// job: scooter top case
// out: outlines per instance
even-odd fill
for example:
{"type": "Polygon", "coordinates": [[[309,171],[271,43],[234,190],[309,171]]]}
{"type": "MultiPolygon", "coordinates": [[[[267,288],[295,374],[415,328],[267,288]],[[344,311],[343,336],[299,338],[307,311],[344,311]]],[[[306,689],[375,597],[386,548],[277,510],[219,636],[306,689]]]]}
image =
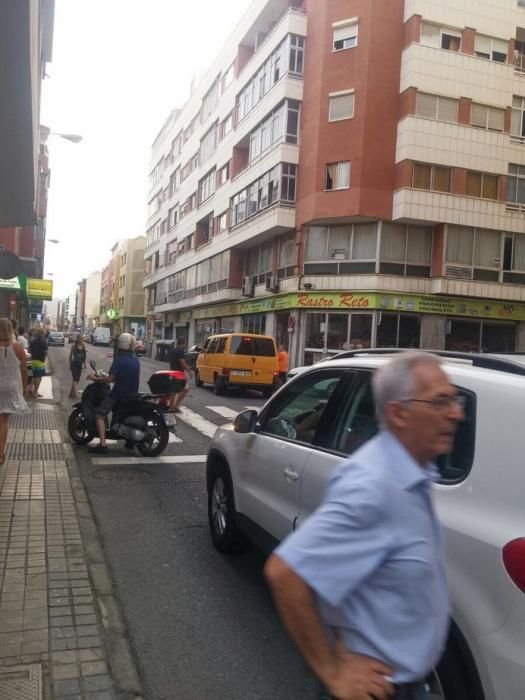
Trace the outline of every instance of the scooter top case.
{"type": "Polygon", "coordinates": [[[157,395],[168,395],[177,394],[185,388],[186,384],[186,377],[184,371],[170,370],[156,371],[148,381],[148,385],[152,394],[157,395]]]}

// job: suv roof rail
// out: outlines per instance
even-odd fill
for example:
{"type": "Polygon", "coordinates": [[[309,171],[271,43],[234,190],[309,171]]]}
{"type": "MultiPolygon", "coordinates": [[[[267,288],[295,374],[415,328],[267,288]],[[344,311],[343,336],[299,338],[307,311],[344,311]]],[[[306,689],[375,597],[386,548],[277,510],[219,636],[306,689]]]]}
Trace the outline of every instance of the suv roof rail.
{"type": "MultiPolygon", "coordinates": [[[[475,367],[489,369],[518,375],[525,376],[525,365],[512,360],[505,359],[488,354],[480,353],[471,353],[425,349],[417,349],[424,352],[428,352],[444,358],[453,359],[457,359],[469,362],[475,367]]],[[[334,355],[329,359],[342,359],[368,355],[384,355],[395,354],[409,351],[409,349],[395,348],[369,348],[346,351],[334,355]]]]}

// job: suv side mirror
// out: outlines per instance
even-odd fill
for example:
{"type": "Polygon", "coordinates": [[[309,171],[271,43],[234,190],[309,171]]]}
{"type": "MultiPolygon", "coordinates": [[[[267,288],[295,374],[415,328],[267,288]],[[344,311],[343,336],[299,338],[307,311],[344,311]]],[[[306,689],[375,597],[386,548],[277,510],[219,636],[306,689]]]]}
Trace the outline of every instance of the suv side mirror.
{"type": "Polygon", "coordinates": [[[93,359],[90,361],[90,365],[93,370],[96,370],[96,364],[94,360],[93,359]]]}
{"type": "Polygon", "coordinates": [[[237,415],[233,422],[233,430],[236,432],[245,434],[253,432],[255,427],[258,415],[258,412],[254,410],[247,410],[242,412],[237,415]]]}

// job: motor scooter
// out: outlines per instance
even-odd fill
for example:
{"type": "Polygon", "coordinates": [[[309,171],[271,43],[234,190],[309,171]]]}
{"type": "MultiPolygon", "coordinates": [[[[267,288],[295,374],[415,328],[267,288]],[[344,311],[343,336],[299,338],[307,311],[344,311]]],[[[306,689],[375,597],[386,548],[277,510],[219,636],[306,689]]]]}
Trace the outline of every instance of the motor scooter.
{"type": "MultiPolygon", "coordinates": [[[[138,393],[125,400],[118,401],[113,409],[110,421],[106,416],[106,439],[124,440],[129,449],[136,447],[143,456],[154,457],[160,455],[168,445],[170,432],[176,433],[176,416],[168,411],[170,395],[181,391],[185,384],[184,372],[157,372],[150,377],[148,384],[152,393],[138,393]]],[[[96,409],[109,394],[111,386],[107,383],[94,381],[83,392],[81,401],[74,405],[68,420],[68,431],[71,438],[76,444],[85,445],[92,441],[97,434],[96,425],[96,409]]],[[[89,363],[97,377],[108,377],[107,373],[102,370],[97,370],[93,360],[89,363]]]]}

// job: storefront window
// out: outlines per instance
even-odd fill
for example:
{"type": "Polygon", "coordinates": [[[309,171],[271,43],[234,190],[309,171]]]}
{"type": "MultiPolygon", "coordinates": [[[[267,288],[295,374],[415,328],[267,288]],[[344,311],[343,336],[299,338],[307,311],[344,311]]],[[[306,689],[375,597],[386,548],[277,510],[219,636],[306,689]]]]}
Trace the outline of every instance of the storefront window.
{"type": "Polygon", "coordinates": [[[372,326],[372,322],[373,318],[371,314],[353,314],[351,319],[350,336],[350,349],[370,348],[371,344],[372,326]]]}
{"type": "Polygon", "coordinates": [[[347,349],[348,327],[350,318],[348,314],[328,314],[328,323],[327,346],[327,350],[336,350],[338,351],[347,349]]]}
{"type": "Polygon", "coordinates": [[[195,344],[202,346],[210,335],[213,335],[219,332],[219,328],[217,319],[204,319],[195,321],[195,344]]]}
{"type": "Polygon", "coordinates": [[[315,349],[324,349],[325,345],[326,318],[326,314],[312,313],[311,314],[307,314],[306,337],[305,347],[315,349]]]}
{"type": "Polygon", "coordinates": [[[408,314],[394,314],[382,313],[377,330],[377,347],[419,348],[420,344],[420,317],[408,314]]]}
{"type": "Polygon", "coordinates": [[[446,335],[445,350],[465,352],[479,352],[480,348],[481,323],[474,321],[450,320],[450,332],[446,335]]]}
{"type": "Polygon", "coordinates": [[[266,314],[250,314],[242,317],[242,322],[241,331],[245,333],[249,333],[260,334],[264,335],[266,327],[266,314]]]}
{"type": "Polygon", "coordinates": [[[514,352],[516,348],[516,326],[509,324],[500,324],[487,322],[483,322],[482,329],[482,339],[481,348],[483,352],[514,352]]]}

